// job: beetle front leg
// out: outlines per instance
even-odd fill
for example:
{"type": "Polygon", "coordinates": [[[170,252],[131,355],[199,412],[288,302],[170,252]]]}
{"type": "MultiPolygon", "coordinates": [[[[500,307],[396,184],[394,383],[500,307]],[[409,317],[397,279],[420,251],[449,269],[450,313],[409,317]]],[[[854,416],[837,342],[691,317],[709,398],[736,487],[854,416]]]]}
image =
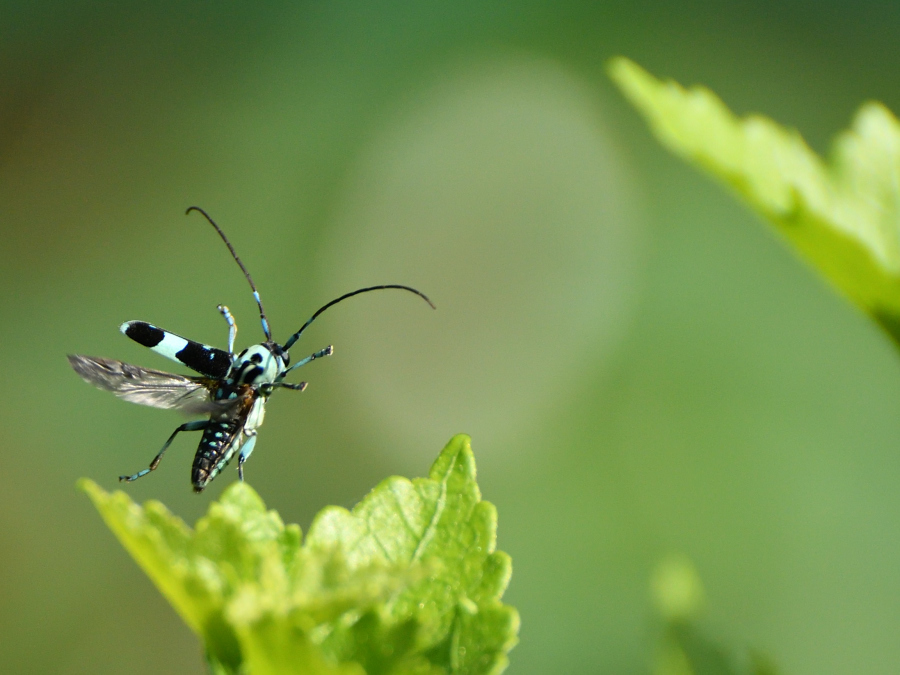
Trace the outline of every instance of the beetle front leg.
{"type": "Polygon", "coordinates": [[[329,345],[329,346],[318,351],[303,359],[285,370],[282,376],[287,373],[308,363],[316,359],[332,355],[334,351],[333,345],[329,345]]]}
{"type": "Polygon", "coordinates": [[[228,348],[228,352],[233,355],[234,351],[234,344],[237,331],[236,323],[228,307],[224,305],[219,305],[216,307],[226,321],[229,329],[228,348]]]}

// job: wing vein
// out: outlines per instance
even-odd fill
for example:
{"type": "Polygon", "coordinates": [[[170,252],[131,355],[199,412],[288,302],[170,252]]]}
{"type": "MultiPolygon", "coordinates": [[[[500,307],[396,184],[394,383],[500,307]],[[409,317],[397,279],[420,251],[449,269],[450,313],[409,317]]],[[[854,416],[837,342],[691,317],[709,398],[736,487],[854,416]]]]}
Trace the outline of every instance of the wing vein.
{"type": "Polygon", "coordinates": [[[100,389],[111,392],[121,399],[134,403],[162,409],[174,409],[193,415],[224,414],[238,406],[240,399],[213,400],[213,393],[219,383],[215,379],[190,377],[144,368],[112,359],[69,354],[68,359],[72,367],[84,380],[100,389]]]}

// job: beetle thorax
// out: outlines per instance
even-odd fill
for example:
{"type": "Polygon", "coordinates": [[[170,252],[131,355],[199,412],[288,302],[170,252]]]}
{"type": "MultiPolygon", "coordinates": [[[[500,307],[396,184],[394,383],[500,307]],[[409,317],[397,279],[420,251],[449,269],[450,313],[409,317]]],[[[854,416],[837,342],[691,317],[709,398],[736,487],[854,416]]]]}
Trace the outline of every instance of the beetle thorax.
{"type": "Polygon", "coordinates": [[[273,383],[279,374],[283,372],[285,368],[284,360],[272,351],[268,345],[264,343],[246,349],[236,356],[228,377],[237,385],[261,385],[273,383]]]}

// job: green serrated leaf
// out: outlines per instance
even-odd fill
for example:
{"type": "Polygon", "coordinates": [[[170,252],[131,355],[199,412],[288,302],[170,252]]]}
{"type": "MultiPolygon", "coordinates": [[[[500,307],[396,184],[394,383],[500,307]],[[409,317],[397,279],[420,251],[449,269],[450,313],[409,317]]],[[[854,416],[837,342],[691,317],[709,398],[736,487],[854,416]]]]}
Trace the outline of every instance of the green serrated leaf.
{"type": "Polygon", "coordinates": [[[244,660],[244,671],[256,675],[281,675],[285,673],[314,673],[318,675],[366,675],[366,671],[357,663],[352,662],[340,664],[332,663],[326,660],[318,646],[313,642],[308,633],[281,617],[268,614],[253,621],[243,623],[239,631],[244,660]]]}
{"type": "Polygon", "coordinates": [[[671,150],[727,183],[791,242],[794,248],[841,291],[884,327],[900,344],[900,122],[880,103],[868,102],[859,109],[851,129],[836,137],[828,164],[809,148],[798,133],[758,114],[737,118],[712,91],[699,86],[686,89],[672,81],[661,82],[629,60],[621,57],[611,60],[608,69],[613,80],[647,120],[659,140],[671,150]]]}
{"type": "Polygon", "coordinates": [[[469,438],[461,434],[452,439],[435,462],[428,478],[411,481],[395,477],[385,480],[350,512],[334,507],[323,511],[314,521],[306,540],[309,547],[341,547],[351,566],[373,560],[392,565],[427,564],[430,573],[401,592],[384,608],[395,621],[412,615],[420,625],[419,642],[450,673],[499,673],[506,667],[506,654],[515,644],[519,618],[514,609],[499,603],[511,575],[511,560],[504,553],[495,551],[497,515],[492,504],[481,501],[469,438]],[[484,626],[489,625],[496,631],[497,640],[489,641],[484,626]],[[441,643],[443,652],[433,650],[441,643]]]}
{"type": "Polygon", "coordinates": [[[417,647],[418,623],[413,619],[397,623],[383,616],[378,612],[369,612],[356,621],[336,628],[323,643],[323,649],[341,661],[352,659],[362,665],[368,675],[443,675],[446,671],[430,661],[417,647]]]}
{"type": "Polygon", "coordinates": [[[111,529],[193,631],[204,640],[211,672],[256,675],[297,672],[312,675],[443,675],[447,673],[489,674],[502,672],[518,631],[518,613],[499,602],[511,575],[509,556],[495,550],[496,512],[491,504],[481,501],[468,437],[456,436],[442,452],[427,479],[391,478],[380,484],[351,512],[331,507],[318,515],[304,544],[299,527],[284,524],[245,482],[231,485],[192,529],[156,501],[138,507],[121,491],[109,494],[87,479],[80,482],[111,529]]]}

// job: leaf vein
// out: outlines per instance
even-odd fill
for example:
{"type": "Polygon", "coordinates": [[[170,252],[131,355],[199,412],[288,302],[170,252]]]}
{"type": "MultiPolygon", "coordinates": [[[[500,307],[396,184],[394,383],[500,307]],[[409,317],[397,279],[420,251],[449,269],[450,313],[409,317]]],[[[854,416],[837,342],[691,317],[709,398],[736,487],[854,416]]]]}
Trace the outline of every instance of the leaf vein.
{"type": "Polygon", "coordinates": [[[430,520],[423,533],[423,535],[412,556],[411,562],[415,562],[419,560],[426,547],[433,537],[437,529],[438,522],[443,514],[446,504],[448,478],[452,473],[458,460],[458,455],[451,460],[450,465],[440,483],[440,491],[437,499],[435,503],[435,509],[430,520]]]}

